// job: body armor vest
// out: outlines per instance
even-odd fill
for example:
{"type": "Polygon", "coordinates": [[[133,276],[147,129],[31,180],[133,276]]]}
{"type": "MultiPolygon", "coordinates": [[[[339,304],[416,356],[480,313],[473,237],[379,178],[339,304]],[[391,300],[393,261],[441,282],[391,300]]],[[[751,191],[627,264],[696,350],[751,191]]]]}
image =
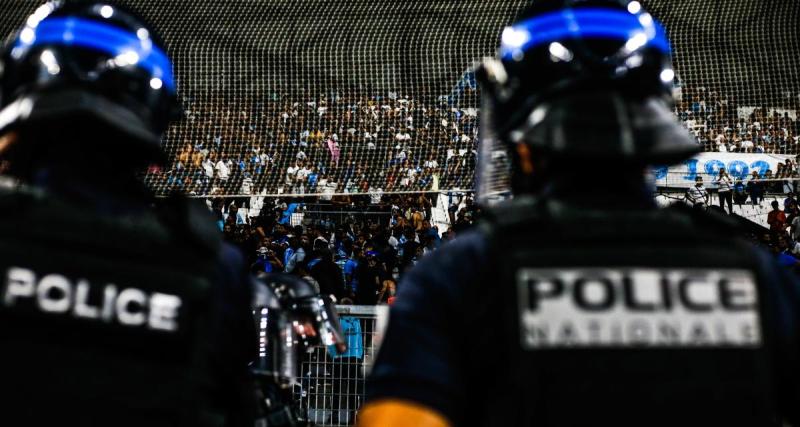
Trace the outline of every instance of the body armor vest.
{"type": "MultiPolygon", "coordinates": [[[[490,279],[474,296],[479,312],[474,319],[494,319],[496,326],[477,339],[476,347],[486,349],[492,357],[474,356],[467,366],[493,374],[481,376],[468,408],[485,408],[480,425],[586,426],[591,425],[773,425],[777,420],[772,392],[771,353],[773,339],[769,326],[770,300],[751,247],[733,237],[737,232],[715,221],[672,210],[578,211],[556,201],[542,202],[522,198],[496,210],[484,229],[490,241],[490,279]]],[[[487,331],[486,323],[468,329],[487,331]]]]}
{"type": "MultiPolygon", "coordinates": [[[[219,425],[222,419],[209,404],[214,387],[209,368],[209,333],[215,320],[212,297],[217,249],[208,237],[206,246],[189,244],[181,233],[148,211],[129,216],[109,217],[41,195],[16,193],[0,195],[0,314],[0,378],[4,396],[3,417],[11,417],[26,425],[41,425],[54,419],[73,425],[219,425]]],[[[187,225],[198,221],[191,214],[183,219],[187,225]]]]}

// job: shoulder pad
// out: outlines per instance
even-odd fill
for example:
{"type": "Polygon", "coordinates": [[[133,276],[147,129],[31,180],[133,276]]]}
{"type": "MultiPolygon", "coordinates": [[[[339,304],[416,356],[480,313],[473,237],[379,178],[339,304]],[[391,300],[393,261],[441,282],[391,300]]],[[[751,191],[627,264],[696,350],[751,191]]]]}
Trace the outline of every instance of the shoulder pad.
{"type": "Polygon", "coordinates": [[[486,209],[484,217],[485,221],[491,224],[503,225],[516,224],[526,220],[532,220],[541,215],[542,204],[539,199],[529,196],[522,196],[511,200],[505,201],[486,209]]]}
{"type": "Polygon", "coordinates": [[[684,203],[674,203],[661,211],[673,217],[683,217],[689,219],[693,225],[714,231],[727,233],[741,231],[744,227],[743,221],[749,221],[736,215],[729,215],[718,211],[714,209],[699,209],[689,206],[684,203]]]}

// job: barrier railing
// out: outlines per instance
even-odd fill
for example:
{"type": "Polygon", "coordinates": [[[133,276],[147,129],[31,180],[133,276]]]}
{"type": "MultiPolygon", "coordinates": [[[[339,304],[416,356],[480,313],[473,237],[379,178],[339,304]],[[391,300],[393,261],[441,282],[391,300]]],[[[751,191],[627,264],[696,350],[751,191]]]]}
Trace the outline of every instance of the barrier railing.
{"type": "Polygon", "coordinates": [[[317,347],[305,356],[301,364],[301,375],[296,395],[312,423],[321,426],[349,426],[354,424],[356,412],[363,402],[365,390],[365,379],[377,351],[380,335],[379,313],[389,308],[385,306],[349,306],[337,306],[344,334],[348,342],[348,351],[339,355],[333,348],[317,347]]]}

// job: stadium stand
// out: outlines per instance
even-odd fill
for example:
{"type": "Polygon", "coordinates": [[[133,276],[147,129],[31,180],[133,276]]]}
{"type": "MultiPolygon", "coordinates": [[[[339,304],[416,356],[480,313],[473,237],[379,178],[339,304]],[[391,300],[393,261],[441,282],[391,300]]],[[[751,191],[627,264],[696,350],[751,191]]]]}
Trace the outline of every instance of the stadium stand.
{"type": "MultiPolygon", "coordinates": [[[[290,271],[312,280],[323,291],[333,293],[343,302],[365,304],[390,303],[403,270],[465,230],[481,215],[471,197],[477,152],[479,94],[470,69],[474,61],[495,51],[497,33],[530,0],[390,1],[266,0],[167,2],[156,0],[123,0],[159,28],[175,61],[178,86],[187,113],[184,120],[170,129],[163,142],[171,157],[167,167],[149,169],[144,178],[159,196],[176,191],[206,199],[226,239],[242,248],[253,271],[290,271]]],[[[672,0],[641,0],[654,16],[664,23],[674,46],[676,115],[695,135],[706,152],[800,155],[800,58],[796,24],[800,19],[800,8],[786,0],[740,0],[680,2],[672,0]]],[[[797,193],[798,161],[786,158],[775,168],[741,180],[740,202],[734,197],[733,213],[747,221],[748,237],[775,252],[787,251],[800,258],[800,213],[792,193],[797,193]],[[777,201],[785,219],[770,233],[771,202],[777,201]]],[[[348,425],[359,402],[364,365],[372,350],[371,338],[364,339],[365,352],[345,362],[332,360],[322,348],[303,367],[315,391],[305,396],[305,405],[321,425],[348,425]],[[331,400],[331,387],[345,388],[354,399],[331,400]]],[[[41,0],[2,0],[0,33],[7,34],[40,4],[41,0]]],[[[665,191],[655,200],[662,205],[684,201],[684,189],[665,191]]],[[[364,337],[373,334],[374,311],[359,314],[364,337]]],[[[597,185],[614,185],[598,177],[597,185]]]]}

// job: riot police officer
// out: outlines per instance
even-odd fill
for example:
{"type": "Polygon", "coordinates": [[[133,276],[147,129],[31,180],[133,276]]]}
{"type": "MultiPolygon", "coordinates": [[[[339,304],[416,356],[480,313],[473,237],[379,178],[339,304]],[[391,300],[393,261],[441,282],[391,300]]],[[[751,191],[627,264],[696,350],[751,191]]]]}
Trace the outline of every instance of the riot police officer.
{"type": "Polygon", "coordinates": [[[270,274],[261,273],[256,288],[256,314],[259,331],[259,356],[253,370],[259,381],[259,414],[256,426],[265,425],[269,427],[297,427],[311,425],[306,413],[294,396],[293,386],[298,384],[302,353],[310,351],[314,345],[330,346],[340,352],[347,351],[347,345],[331,298],[317,293],[311,284],[297,276],[276,273],[270,274]]]}
{"type": "Polygon", "coordinates": [[[257,343],[251,309],[252,291],[238,251],[222,243],[205,206],[174,198],[155,210],[152,197],[139,177],[146,166],[165,161],[160,145],[161,134],[181,112],[171,63],[157,34],[134,13],[105,2],[45,3],[30,16],[2,52],[0,116],[0,154],[6,174],[15,177],[21,185],[0,194],[0,360],[2,425],[81,425],[126,426],[199,425],[203,426],[252,425],[255,412],[254,386],[247,365],[255,358],[257,343]]]}
{"type": "Polygon", "coordinates": [[[663,28],[636,1],[600,0],[539,0],[503,33],[497,58],[486,60],[477,72],[483,88],[481,158],[478,192],[485,202],[512,193],[513,200],[494,206],[480,228],[425,258],[405,278],[391,312],[388,329],[367,386],[367,404],[360,413],[361,426],[450,425],[523,426],[626,425],[779,425],[784,421],[798,422],[798,312],[800,293],[797,282],[766,253],[745,243],[726,219],[688,209],[656,209],[645,171],[648,165],[668,165],[692,156],[699,147],[671,115],[669,95],[674,74],[670,62],[670,45],[663,28]]]}

